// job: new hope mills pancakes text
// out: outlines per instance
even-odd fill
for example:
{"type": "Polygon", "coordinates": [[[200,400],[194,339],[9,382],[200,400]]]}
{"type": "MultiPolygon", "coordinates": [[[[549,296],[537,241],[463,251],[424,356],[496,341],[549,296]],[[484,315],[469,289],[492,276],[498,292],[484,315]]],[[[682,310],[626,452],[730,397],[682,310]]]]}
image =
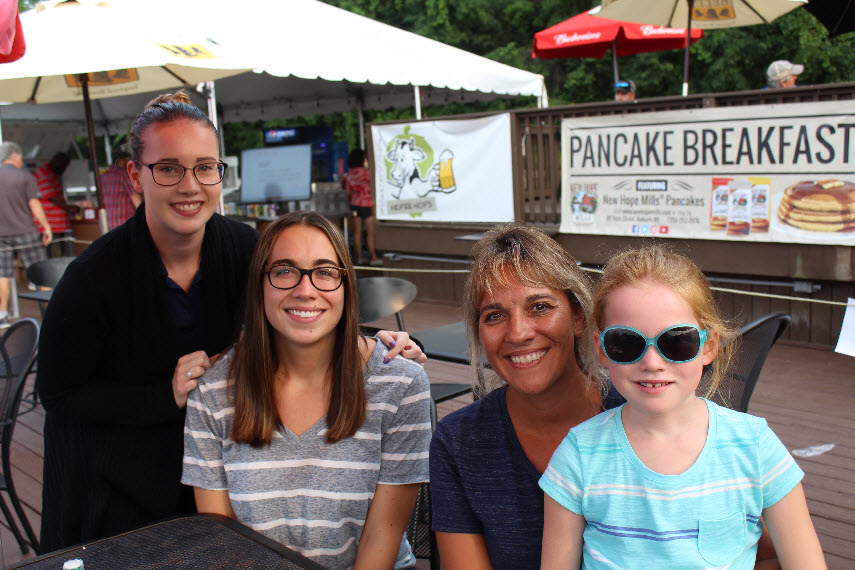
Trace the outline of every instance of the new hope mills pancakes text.
{"type": "Polygon", "coordinates": [[[778,217],[783,223],[805,230],[823,232],[844,232],[855,231],[855,183],[833,179],[827,179],[814,182],[806,181],[800,182],[787,188],[782,196],[777,213],[778,217]]]}

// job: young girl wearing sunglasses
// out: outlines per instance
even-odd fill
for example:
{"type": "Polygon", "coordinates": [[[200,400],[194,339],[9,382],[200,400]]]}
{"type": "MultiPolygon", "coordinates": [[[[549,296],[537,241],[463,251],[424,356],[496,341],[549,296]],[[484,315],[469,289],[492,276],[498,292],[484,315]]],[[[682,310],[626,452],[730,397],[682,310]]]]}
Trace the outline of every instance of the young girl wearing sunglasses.
{"type": "Polygon", "coordinates": [[[711,395],[715,390],[728,364],[733,343],[726,342],[731,334],[718,313],[704,275],[688,258],[655,247],[620,254],[608,263],[595,295],[591,334],[598,342],[597,355],[617,390],[628,400],[625,405],[605,412],[572,429],[556,451],[539,483],[546,493],[542,568],[629,568],[642,562],[650,568],[754,568],[758,540],[765,520],[783,568],[825,568],[821,548],[809,516],[801,483],[803,473],[763,419],[732,411],[695,395],[705,366],[712,365],[711,395]]]}

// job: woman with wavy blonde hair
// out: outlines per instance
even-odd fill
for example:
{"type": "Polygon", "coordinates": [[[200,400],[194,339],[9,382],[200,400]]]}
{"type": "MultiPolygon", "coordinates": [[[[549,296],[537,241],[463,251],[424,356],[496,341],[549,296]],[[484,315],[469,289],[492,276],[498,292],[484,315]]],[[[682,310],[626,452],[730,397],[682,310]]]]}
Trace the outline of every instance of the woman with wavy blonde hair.
{"type": "Polygon", "coordinates": [[[539,568],[543,515],[543,494],[537,482],[555,448],[570,428],[617,402],[604,398],[604,389],[587,374],[585,329],[593,305],[590,283],[575,261],[556,241],[537,229],[509,223],[487,232],[474,248],[472,270],[466,285],[463,310],[470,346],[476,394],[482,397],[472,404],[445,417],[437,426],[430,451],[433,521],[443,565],[445,569],[539,568]]]}

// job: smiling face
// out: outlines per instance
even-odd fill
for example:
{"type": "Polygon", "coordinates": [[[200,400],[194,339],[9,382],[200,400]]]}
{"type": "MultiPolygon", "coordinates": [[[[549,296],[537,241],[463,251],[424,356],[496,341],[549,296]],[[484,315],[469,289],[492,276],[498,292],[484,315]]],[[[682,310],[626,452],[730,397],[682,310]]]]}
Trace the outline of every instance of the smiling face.
{"type": "Polygon", "coordinates": [[[567,388],[580,373],[574,352],[575,337],[582,333],[582,310],[571,304],[564,292],[545,287],[529,287],[512,279],[508,285],[493,287],[491,295],[484,295],[479,306],[479,337],[491,367],[509,385],[509,389],[528,395],[548,395],[551,391],[567,388]]]}
{"type": "MultiPolygon", "coordinates": [[[[697,358],[685,363],[672,363],[665,360],[654,347],[648,347],[641,359],[631,364],[616,364],[606,357],[597,337],[599,361],[607,368],[611,380],[615,387],[628,401],[627,409],[650,415],[659,415],[690,410],[698,403],[695,393],[700,381],[704,366],[712,361],[716,353],[715,339],[706,341],[697,358]]],[[[618,287],[612,291],[604,301],[602,328],[618,325],[632,327],[651,339],[667,328],[677,324],[699,324],[689,304],[674,292],[670,287],[650,282],[641,282],[635,285],[618,287]]]]}
{"type": "Polygon", "coordinates": [[[205,225],[215,211],[222,189],[221,183],[213,185],[200,185],[190,169],[199,164],[219,161],[219,146],[215,132],[208,126],[202,123],[185,119],[179,119],[170,122],[156,123],[147,128],[143,134],[144,148],[140,161],[146,164],[165,162],[180,164],[188,169],[181,181],[173,186],[162,186],[155,183],[148,167],[132,162],[128,163],[128,173],[135,190],[144,194],[146,219],[155,242],[203,234],[205,225]]]}
{"type": "MultiPolygon", "coordinates": [[[[264,288],[264,308],[266,317],[275,332],[275,342],[277,347],[289,350],[297,347],[324,346],[331,350],[334,344],[337,327],[344,311],[345,284],[333,291],[320,291],[312,285],[308,276],[303,276],[295,288],[284,290],[273,288],[265,274],[263,278],[264,288]]],[[[327,235],[318,228],[297,224],[288,227],[280,233],[266,262],[266,268],[275,263],[285,263],[304,269],[319,267],[340,267],[341,264],[327,235]]]]}

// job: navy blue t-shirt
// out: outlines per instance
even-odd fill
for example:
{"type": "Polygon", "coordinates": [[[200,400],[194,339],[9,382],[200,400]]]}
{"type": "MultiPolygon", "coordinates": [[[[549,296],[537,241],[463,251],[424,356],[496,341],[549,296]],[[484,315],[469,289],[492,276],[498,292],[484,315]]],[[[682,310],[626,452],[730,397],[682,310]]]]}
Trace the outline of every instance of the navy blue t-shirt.
{"type": "MultiPolygon", "coordinates": [[[[506,386],[491,392],[479,400],[448,415],[439,422],[433,437],[430,450],[430,475],[433,529],[438,532],[482,534],[494,569],[540,569],[544,495],[538,484],[541,475],[529,460],[517,438],[506,405],[506,386]]],[[[610,396],[605,406],[610,407],[616,403],[610,396]]]]}

